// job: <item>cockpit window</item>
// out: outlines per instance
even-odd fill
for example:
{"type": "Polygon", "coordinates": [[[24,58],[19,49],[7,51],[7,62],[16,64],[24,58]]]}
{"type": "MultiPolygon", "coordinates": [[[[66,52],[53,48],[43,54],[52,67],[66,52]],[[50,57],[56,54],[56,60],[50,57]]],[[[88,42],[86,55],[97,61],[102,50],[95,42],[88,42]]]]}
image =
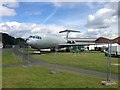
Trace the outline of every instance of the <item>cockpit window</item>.
{"type": "Polygon", "coordinates": [[[32,36],[29,36],[29,38],[32,38],[32,36]]]}
{"type": "Polygon", "coordinates": [[[29,36],[29,38],[31,38],[42,39],[40,36],[29,36]]]}
{"type": "Polygon", "coordinates": [[[37,39],[41,39],[41,37],[40,36],[36,36],[37,39]]]}
{"type": "Polygon", "coordinates": [[[41,37],[38,38],[41,39],[41,37]]]}
{"type": "Polygon", "coordinates": [[[36,39],[39,39],[39,36],[36,36],[36,39]]]}

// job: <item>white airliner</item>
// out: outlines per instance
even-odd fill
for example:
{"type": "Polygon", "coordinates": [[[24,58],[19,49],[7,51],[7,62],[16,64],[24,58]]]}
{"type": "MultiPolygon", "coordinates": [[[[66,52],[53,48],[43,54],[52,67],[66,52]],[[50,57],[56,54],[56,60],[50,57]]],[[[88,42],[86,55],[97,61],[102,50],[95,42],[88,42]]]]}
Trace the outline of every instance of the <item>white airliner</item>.
{"type": "Polygon", "coordinates": [[[69,30],[65,30],[63,31],[58,32],[60,33],[67,32],[67,34],[66,39],[65,39],[61,37],[56,35],[46,34],[37,35],[33,36],[29,36],[26,40],[27,45],[28,44],[33,48],[40,49],[38,50],[43,49],[53,49],[65,46],[67,45],[67,47],[69,43],[70,45],[76,42],[74,41],[68,41],[68,36],[70,32],[79,32],[81,31],[69,30]]]}
{"type": "Polygon", "coordinates": [[[54,50],[56,48],[66,47],[71,46],[75,46],[80,45],[82,44],[75,44],[75,41],[68,41],[68,34],[71,32],[81,32],[79,31],[70,30],[66,30],[64,31],[60,31],[60,33],[64,32],[68,32],[67,33],[66,39],[65,39],[61,37],[56,35],[44,34],[32,36],[30,36],[26,39],[26,43],[30,45],[32,48],[39,49],[39,50],[42,49],[53,49],[54,50]]]}
{"type": "Polygon", "coordinates": [[[49,49],[58,48],[60,44],[67,44],[67,40],[61,37],[59,37],[54,35],[44,34],[40,34],[42,35],[37,36],[39,35],[32,36],[28,36],[30,37],[26,40],[26,43],[30,45],[32,48],[41,49],[49,49]]]}

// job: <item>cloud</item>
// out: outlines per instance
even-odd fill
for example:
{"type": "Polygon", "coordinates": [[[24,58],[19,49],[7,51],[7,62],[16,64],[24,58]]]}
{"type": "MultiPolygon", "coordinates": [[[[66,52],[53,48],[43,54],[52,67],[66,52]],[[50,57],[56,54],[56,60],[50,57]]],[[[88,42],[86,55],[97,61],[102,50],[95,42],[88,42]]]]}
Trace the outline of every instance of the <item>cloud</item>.
{"type": "MultiPolygon", "coordinates": [[[[59,33],[59,31],[64,30],[69,28],[67,26],[63,26],[52,24],[41,24],[31,23],[27,23],[11,22],[6,22],[4,23],[0,23],[0,32],[7,33],[15,37],[19,37],[26,38],[31,35],[38,35],[42,33],[46,33],[54,35],[59,35],[59,33]]],[[[118,32],[115,28],[117,27],[115,25],[114,27],[103,29],[88,29],[88,31],[79,33],[71,33],[70,32],[69,37],[78,38],[96,38],[101,37],[101,36],[110,38],[113,37],[118,36],[118,32]]],[[[66,37],[66,33],[62,33],[64,34],[60,34],[62,37],[66,37]]]]}
{"type": "Polygon", "coordinates": [[[88,15],[88,17],[87,24],[85,25],[87,28],[88,29],[84,34],[85,37],[93,37],[91,38],[98,37],[102,37],[113,38],[118,36],[118,10],[119,12],[118,7],[118,3],[116,2],[108,2],[110,3],[105,3],[104,7],[99,9],[100,10],[98,10],[93,14],[88,15]]]}
{"type": "Polygon", "coordinates": [[[109,3],[105,5],[106,6],[102,8],[97,11],[96,13],[92,14],[89,15],[88,18],[86,26],[88,28],[96,28],[94,29],[106,28],[110,27],[114,24],[117,23],[118,16],[117,15],[117,10],[118,12],[117,7],[118,4],[116,3],[109,3]]]}
{"type": "Polygon", "coordinates": [[[88,31],[79,33],[70,33],[69,37],[78,38],[96,38],[103,37],[110,38],[114,38],[118,36],[117,31],[115,31],[111,29],[105,29],[107,30],[103,29],[102,30],[100,29],[88,29],[88,31]],[[103,34],[103,32],[104,32],[104,33],[103,34]]]}
{"type": "Polygon", "coordinates": [[[11,0],[11,2],[7,0],[4,0],[4,2],[1,2],[0,5],[0,16],[13,16],[17,15],[15,11],[15,8],[19,7],[19,3],[15,0],[11,0]]]}
{"type": "Polygon", "coordinates": [[[6,22],[4,23],[0,23],[0,32],[8,33],[9,34],[16,37],[21,37],[26,38],[31,35],[38,35],[42,33],[57,34],[58,34],[58,32],[65,29],[66,28],[62,26],[58,26],[53,24],[40,24],[30,23],[26,23],[12,22],[6,22]]]}
{"type": "Polygon", "coordinates": [[[15,10],[14,9],[10,9],[4,6],[3,5],[0,9],[0,16],[15,16],[16,14],[15,10]]]}
{"type": "Polygon", "coordinates": [[[19,7],[19,2],[18,4],[17,0],[3,0],[2,3],[3,5],[9,7],[10,8],[14,8],[19,7]]]}

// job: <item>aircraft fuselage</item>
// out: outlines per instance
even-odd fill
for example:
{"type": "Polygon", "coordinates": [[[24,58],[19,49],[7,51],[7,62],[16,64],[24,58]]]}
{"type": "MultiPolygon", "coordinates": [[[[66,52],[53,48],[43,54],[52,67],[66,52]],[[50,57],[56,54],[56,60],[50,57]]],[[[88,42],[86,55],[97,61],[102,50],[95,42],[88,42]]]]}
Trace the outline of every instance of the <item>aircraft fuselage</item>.
{"type": "Polygon", "coordinates": [[[28,38],[26,42],[33,48],[40,49],[47,49],[58,48],[59,44],[66,44],[67,42],[67,40],[61,37],[55,35],[51,35],[45,34],[47,35],[44,34],[40,34],[42,35],[31,36],[28,38]]]}

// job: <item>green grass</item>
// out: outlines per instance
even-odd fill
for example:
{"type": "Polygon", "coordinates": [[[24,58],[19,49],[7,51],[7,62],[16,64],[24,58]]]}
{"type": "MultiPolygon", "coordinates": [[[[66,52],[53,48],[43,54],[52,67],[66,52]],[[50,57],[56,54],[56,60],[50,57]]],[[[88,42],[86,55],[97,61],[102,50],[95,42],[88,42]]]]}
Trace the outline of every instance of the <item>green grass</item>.
{"type": "Polygon", "coordinates": [[[27,68],[23,67],[3,67],[3,75],[2,82],[3,88],[116,88],[118,87],[118,83],[117,85],[109,86],[105,86],[101,85],[101,81],[106,79],[96,77],[98,76],[94,76],[83,74],[79,74],[81,73],[74,72],[63,70],[58,70],[61,72],[58,74],[50,74],[50,71],[54,70],[53,68],[41,67],[25,67],[27,68]]]}
{"type": "MultiPolygon", "coordinates": [[[[33,66],[31,67],[24,67],[16,66],[14,67],[3,67],[2,70],[2,88],[117,88],[118,86],[118,84],[117,85],[109,86],[105,86],[101,85],[101,81],[106,80],[106,78],[102,78],[95,76],[83,74],[76,72],[75,72],[64,70],[56,69],[58,70],[61,72],[58,74],[50,74],[50,71],[55,70],[55,69],[46,67],[33,66]]],[[[3,52],[3,64],[19,64],[20,58],[17,56],[16,56],[13,54],[11,49],[9,49],[5,52],[3,52]]],[[[59,57],[61,56],[61,54],[65,55],[68,54],[69,55],[70,53],[65,53],[65,54],[61,53],[59,57]]],[[[53,56],[51,57],[54,57],[54,55],[55,54],[51,53],[53,56]]],[[[112,81],[114,81],[118,83],[119,82],[114,80],[112,81]]],[[[40,55],[43,56],[47,56],[45,55],[40,55]]],[[[50,55],[51,56],[49,53],[48,56],[50,55]]],[[[76,55],[75,57],[77,57],[76,55]]],[[[54,61],[54,58],[53,59],[54,61]]]]}
{"type": "Polygon", "coordinates": [[[12,49],[8,49],[2,53],[2,64],[20,64],[20,60],[21,61],[19,57],[15,55],[12,51],[12,49]]]}
{"type": "MultiPolygon", "coordinates": [[[[98,52],[85,52],[87,53],[82,53],[78,55],[74,55],[73,53],[58,53],[55,58],[55,54],[53,53],[51,53],[43,55],[33,54],[32,56],[35,58],[37,58],[46,62],[54,64],[52,63],[56,63],[62,65],[76,67],[85,69],[98,71],[102,72],[106,72],[107,70],[107,57],[104,56],[104,53],[98,52]]],[[[112,73],[117,74],[118,74],[118,66],[111,66],[112,73]]],[[[118,58],[112,58],[112,63],[118,63],[118,58]]]]}

